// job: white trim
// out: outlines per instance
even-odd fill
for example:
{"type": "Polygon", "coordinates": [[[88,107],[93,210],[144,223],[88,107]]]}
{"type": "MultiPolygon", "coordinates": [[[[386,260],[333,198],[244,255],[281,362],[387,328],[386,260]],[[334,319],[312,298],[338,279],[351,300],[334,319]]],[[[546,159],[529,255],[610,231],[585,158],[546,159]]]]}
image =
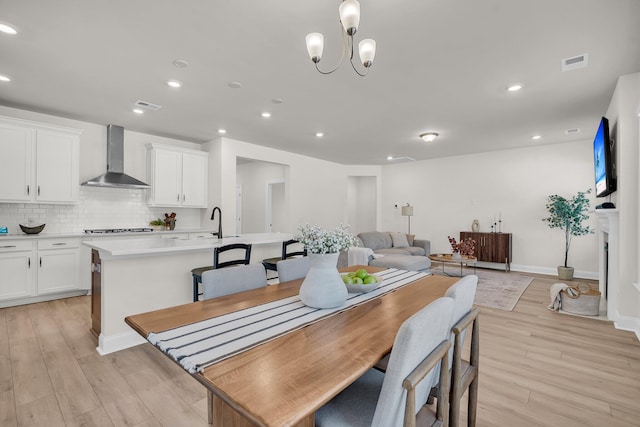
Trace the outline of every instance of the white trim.
{"type": "MultiPolygon", "coordinates": [[[[553,276],[557,276],[557,269],[555,268],[534,266],[511,264],[511,271],[515,271],[519,272],[541,274],[553,276]]],[[[573,277],[583,279],[598,280],[600,274],[596,271],[590,271],[576,270],[573,277]]],[[[496,264],[499,265],[504,265],[502,264],[496,264]]]]}
{"type": "Polygon", "coordinates": [[[134,331],[130,331],[107,337],[102,332],[99,336],[99,345],[95,348],[100,355],[104,355],[148,342],[143,337],[134,331]]]}
{"type": "Polygon", "coordinates": [[[640,319],[626,316],[622,316],[618,313],[616,313],[617,320],[613,322],[616,329],[624,330],[634,332],[637,338],[640,340],[640,319]]]}
{"type": "Polygon", "coordinates": [[[14,306],[30,304],[34,303],[54,300],[71,297],[87,295],[89,290],[84,289],[75,290],[62,292],[58,292],[50,294],[46,294],[35,296],[22,297],[13,299],[9,299],[0,301],[0,308],[4,308],[14,306]]]}

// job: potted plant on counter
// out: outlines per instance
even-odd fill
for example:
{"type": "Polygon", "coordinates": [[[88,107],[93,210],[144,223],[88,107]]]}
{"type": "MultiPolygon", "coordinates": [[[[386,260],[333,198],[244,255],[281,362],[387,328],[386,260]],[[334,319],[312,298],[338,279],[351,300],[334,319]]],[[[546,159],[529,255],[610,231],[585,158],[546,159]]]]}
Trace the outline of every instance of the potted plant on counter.
{"type": "Polygon", "coordinates": [[[165,230],[165,223],[162,219],[158,218],[159,219],[155,219],[149,222],[149,225],[152,226],[153,229],[157,231],[161,231],[165,230]]]}
{"type": "Polygon", "coordinates": [[[568,267],[568,255],[572,238],[574,236],[581,236],[595,232],[589,226],[582,223],[590,217],[587,214],[589,206],[589,201],[585,194],[590,194],[591,188],[585,192],[579,192],[570,199],[557,195],[548,195],[546,207],[550,216],[542,219],[552,229],[557,228],[562,230],[565,236],[565,247],[564,266],[557,266],[559,279],[564,280],[573,280],[574,267],[568,267]]]}

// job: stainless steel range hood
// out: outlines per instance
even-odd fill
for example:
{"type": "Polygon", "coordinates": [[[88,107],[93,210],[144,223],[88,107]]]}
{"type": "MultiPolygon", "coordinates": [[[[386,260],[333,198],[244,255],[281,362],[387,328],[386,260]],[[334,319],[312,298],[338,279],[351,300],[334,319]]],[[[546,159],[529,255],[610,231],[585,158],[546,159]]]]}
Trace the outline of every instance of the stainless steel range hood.
{"type": "Polygon", "coordinates": [[[124,173],[124,127],[113,125],[107,125],[107,172],[104,174],[82,183],[81,185],[99,187],[108,187],[136,189],[143,189],[150,188],[149,185],[124,173]]]}

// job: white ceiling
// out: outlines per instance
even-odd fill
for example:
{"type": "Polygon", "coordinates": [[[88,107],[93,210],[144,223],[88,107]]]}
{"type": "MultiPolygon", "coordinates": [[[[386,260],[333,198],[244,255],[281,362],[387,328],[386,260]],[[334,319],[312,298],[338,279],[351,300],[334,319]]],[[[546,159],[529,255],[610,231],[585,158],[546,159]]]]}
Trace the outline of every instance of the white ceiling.
{"type": "Polygon", "coordinates": [[[618,76],[640,71],[640,0],[361,0],[362,19],[356,39],[373,38],[377,41],[377,56],[367,78],[358,78],[346,63],[332,75],[318,75],[307,55],[304,38],[308,32],[319,31],[325,34],[325,53],[320,65],[327,69],[337,62],[340,52],[338,1],[214,0],[102,0],[0,0],[0,22],[10,23],[20,31],[15,37],[0,33],[0,73],[12,77],[11,83],[0,83],[0,104],[101,124],[116,124],[132,130],[197,142],[216,139],[218,127],[227,129],[226,137],[347,164],[385,164],[387,155],[424,159],[591,138],[608,105],[618,76]],[[589,55],[589,68],[562,73],[560,60],[585,53],[589,55]],[[136,115],[131,110],[138,99],[164,106],[159,111],[136,115]],[[419,140],[419,133],[436,130],[441,136],[431,145],[419,140]],[[168,88],[163,82],[174,77],[185,85],[177,90],[168,88]],[[520,93],[507,93],[505,87],[517,81],[525,86],[520,93]],[[190,67],[175,68],[173,59],[186,59],[190,67]],[[564,135],[568,128],[581,128],[577,135],[564,135]],[[228,87],[231,81],[243,83],[239,90],[228,87]],[[273,114],[269,120],[259,116],[266,109],[273,114]],[[530,140],[535,133],[544,136],[538,142],[530,140]],[[313,135],[319,130],[326,134],[321,140],[313,135]],[[272,104],[273,98],[283,98],[283,104],[272,104]]]}

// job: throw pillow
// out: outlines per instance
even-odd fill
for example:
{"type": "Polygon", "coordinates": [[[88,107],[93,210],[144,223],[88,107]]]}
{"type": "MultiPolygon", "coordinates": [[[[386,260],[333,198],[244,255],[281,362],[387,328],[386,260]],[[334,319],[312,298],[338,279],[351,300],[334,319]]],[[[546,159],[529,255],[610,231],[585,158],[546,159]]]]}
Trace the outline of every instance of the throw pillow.
{"type": "Polygon", "coordinates": [[[406,235],[408,243],[409,246],[413,246],[414,241],[415,237],[416,236],[412,234],[408,234],[406,235]]]}
{"type": "Polygon", "coordinates": [[[391,237],[392,237],[393,247],[409,247],[409,245],[406,234],[398,232],[394,232],[390,233],[391,237]]]}

